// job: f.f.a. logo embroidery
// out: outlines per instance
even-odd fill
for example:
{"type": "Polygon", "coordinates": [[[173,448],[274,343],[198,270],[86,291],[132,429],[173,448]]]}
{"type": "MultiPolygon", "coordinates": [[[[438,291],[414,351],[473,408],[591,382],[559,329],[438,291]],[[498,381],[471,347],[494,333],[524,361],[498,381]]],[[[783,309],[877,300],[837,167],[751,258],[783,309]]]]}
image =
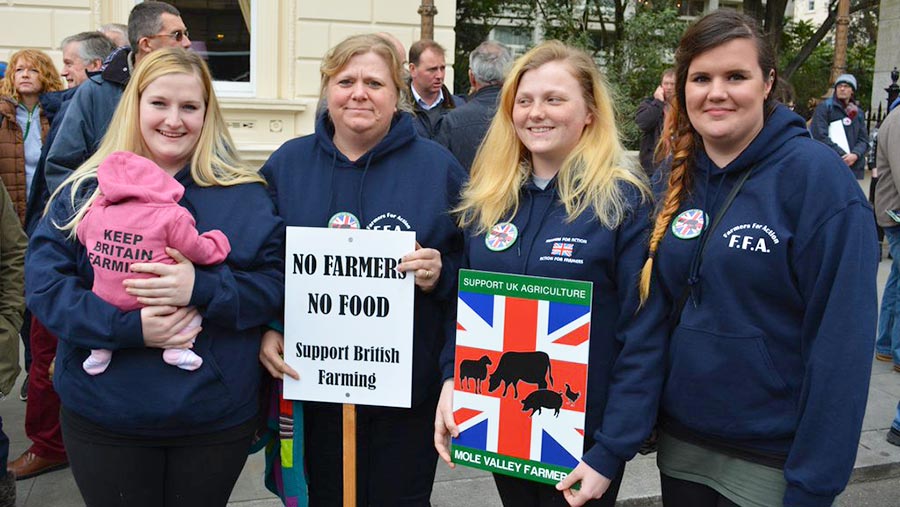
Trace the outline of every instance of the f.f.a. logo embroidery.
{"type": "Polygon", "coordinates": [[[764,254],[770,254],[774,246],[780,243],[778,236],[768,225],[753,222],[737,225],[727,230],[722,236],[726,240],[728,248],[764,254]]]}
{"type": "MultiPolygon", "coordinates": [[[[549,249],[549,255],[545,254],[539,257],[539,261],[546,262],[546,261],[559,262],[573,264],[583,264],[584,260],[578,257],[582,250],[587,243],[586,239],[578,237],[555,237],[544,240],[545,248],[549,249]]],[[[548,250],[543,250],[544,252],[548,252],[548,250]]]]}

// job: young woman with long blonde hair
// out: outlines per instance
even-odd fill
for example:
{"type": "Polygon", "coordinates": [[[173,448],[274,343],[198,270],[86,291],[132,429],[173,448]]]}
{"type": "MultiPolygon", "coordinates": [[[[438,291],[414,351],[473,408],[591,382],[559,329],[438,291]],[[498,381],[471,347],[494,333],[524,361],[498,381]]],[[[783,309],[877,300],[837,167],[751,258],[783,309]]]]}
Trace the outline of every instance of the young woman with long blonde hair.
{"type": "MultiPolygon", "coordinates": [[[[464,267],[479,270],[589,281],[593,283],[592,324],[590,329],[584,454],[572,458],[573,473],[555,487],[494,474],[503,505],[614,505],[625,462],[633,456],[652,429],[662,377],[665,308],[655,297],[640,307],[637,280],[645,256],[651,206],[646,178],[640,168],[626,159],[618,136],[609,89],[592,59],[585,52],[551,40],[532,49],[516,62],[504,83],[498,111],[475,160],[457,212],[461,226],[467,228],[464,267]],[[555,262],[554,244],[566,252],[566,262],[555,262]],[[580,491],[572,488],[580,480],[580,491]]],[[[452,414],[453,371],[454,367],[453,340],[449,340],[442,356],[444,384],[435,422],[435,444],[442,458],[450,464],[448,439],[459,434],[452,414]]],[[[520,388],[520,399],[528,396],[530,388],[520,388]]]]}
{"type": "Polygon", "coordinates": [[[260,369],[257,359],[262,325],[277,316],[283,300],[282,246],[283,228],[268,197],[262,178],[242,163],[222,120],[207,66],[197,54],[178,48],[156,50],[135,70],[98,152],[75,171],[52,197],[45,217],[32,236],[26,269],[27,302],[37,318],[59,337],[54,383],[62,403],[61,422],[65,444],[75,480],[87,505],[155,506],[225,505],[244,463],[256,423],[260,369]],[[141,236],[125,227],[104,233],[104,240],[85,248],[75,237],[75,229],[98,193],[96,176],[98,164],[114,151],[130,151],[151,160],[186,189],[180,203],[193,214],[198,231],[219,229],[230,239],[231,251],[223,264],[196,267],[176,250],[166,249],[176,264],[142,263],[141,236]],[[147,307],[123,312],[91,292],[94,269],[110,269],[158,275],[154,277],[125,280],[126,291],[147,307]],[[188,347],[205,359],[199,370],[188,372],[161,362],[162,349],[188,347]],[[79,366],[96,347],[115,350],[116,360],[102,375],[90,375],[79,366]],[[178,334],[198,313],[203,316],[203,327],[178,334]]]}

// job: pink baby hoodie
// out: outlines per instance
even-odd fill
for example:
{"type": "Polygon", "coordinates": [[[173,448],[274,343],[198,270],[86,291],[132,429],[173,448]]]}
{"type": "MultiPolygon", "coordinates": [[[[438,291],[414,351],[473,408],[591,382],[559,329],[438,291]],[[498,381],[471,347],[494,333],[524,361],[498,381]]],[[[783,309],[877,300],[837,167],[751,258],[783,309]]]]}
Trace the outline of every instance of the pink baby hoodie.
{"type": "Polygon", "coordinates": [[[124,279],[147,278],[157,275],[130,272],[130,265],[134,263],[162,262],[170,265],[176,262],[164,252],[167,246],[178,250],[196,265],[210,265],[223,262],[230,251],[229,241],[221,231],[214,230],[199,235],[192,215],[177,203],[184,194],[184,187],[152,161],[131,152],[113,152],[99,165],[97,177],[101,194],[91,206],[77,227],[77,237],[86,248],[94,273],[93,292],[106,301],[125,311],[141,308],[135,297],[126,293],[122,284],[124,279]]]}

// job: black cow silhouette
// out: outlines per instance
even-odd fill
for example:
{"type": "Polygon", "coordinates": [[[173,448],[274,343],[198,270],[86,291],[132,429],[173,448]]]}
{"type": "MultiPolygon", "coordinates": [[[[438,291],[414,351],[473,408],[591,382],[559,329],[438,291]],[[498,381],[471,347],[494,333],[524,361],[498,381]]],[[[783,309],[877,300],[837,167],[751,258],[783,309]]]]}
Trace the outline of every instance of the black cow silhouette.
{"type": "Polygon", "coordinates": [[[580,393],[573,391],[568,383],[565,384],[566,388],[565,395],[568,400],[569,400],[570,404],[574,405],[574,404],[580,396],[580,393]]]}
{"type": "Polygon", "coordinates": [[[553,386],[553,380],[550,361],[548,354],[542,351],[524,352],[509,351],[503,354],[500,359],[498,366],[490,376],[489,381],[489,392],[494,392],[503,381],[504,385],[503,396],[506,396],[510,384],[514,389],[514,398],[518,397],[517,385],[519,381],[537,385],[539,389],[544,389],[548,386],[545,378],[549,375],[550,385],[553,386]]]}
{"type": "Polygon", "coordinates": [[[487,365],[493,364],[488,356],[484,355],[479,360],[461,360],[459,372],[460,383],[468,390],[468,379],[475,379],[475,394],[481,394],[481,382],[487,378],[487,365]]]}
{"type": "Polygon", "coordinates": [[[540,414],[542,408],[554,409],[554,416],[558,417],[562,403],[563,396],[560,393],[544,389],[540,389],[531,393],[521,402],[523,406],[522,410],[523,412],[531,410],[529,417],[533,417],[536,412],[540,414]]]}

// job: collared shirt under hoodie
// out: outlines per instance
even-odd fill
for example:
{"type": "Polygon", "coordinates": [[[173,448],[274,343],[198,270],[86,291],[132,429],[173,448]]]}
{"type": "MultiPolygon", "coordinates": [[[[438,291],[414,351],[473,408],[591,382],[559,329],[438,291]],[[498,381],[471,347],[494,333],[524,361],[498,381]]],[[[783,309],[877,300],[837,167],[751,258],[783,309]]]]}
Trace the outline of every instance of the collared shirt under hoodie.
{"type": "MultiPolygon", "coordinates": [[[[719,168],[700,150],[697,155],[693,187],[673,219],[686,210],[704,210],[708,227],[742,172],[752,168],[752,173],[715,230],[707,230],[708,243],[695,277],[693,294],[687,300],[669,346],[668,373],[661,406],[663,425],[675,436],[725,452],[729,449],[782,458],[787,487],[785,503],[794,506],[830,505],[846,484],[854,462],[866,402],[876,318],[876,275],[878,256],[872,209],[843,162],[832,150],[808,137],[802,118],[779,105],[751,144],[725,168],[719,168]]],[[[670,300],[676,300],[689,282],[691,262],[697,254],[700,238],[680,239],[669,229],[660,246],[655,262],[657,285],[670,300]]]]}
{"type": "Polygon", "coordinates": [[[456,280],[462,246],[462,235],[449,212],[457,203],[464,172],[452,155],[436,143],[417,136],[411,114],[399,113],[394,116],[389,132],[378,144],[354,162],[336,149],[332,140],[334,128],[326,113],[319,116],[314,134],[289,141],[276,150],[261,170],[269,182],[269,190],[279,214],[288,226],[326,227],[336,213],[353,214],[362,229],[415,231],[417,242],[424,247],[441,251],[442,270],[435,291],[425,294],[416,288],[413,341],[413,376],[412,407],[437,394],[440,386],[437,359],[444,342],[444,321],[449,318],[447,301],[456,297],[456,280]]]}
{"type": "Polygon", "coordinates": [[[65,134],[58,136],[50,147],[45,164],[45,178],[49,194],[54,192],[70,174],[96,151],[106,132],[126,86],[129,81],[133,67],[133,52],[128,48],[121,48],[109,56],[109,62],[102,72],[90,74],[87,80],[77,87],[75,94],[70,101],[59,130],[65,134]]]}
{"type": "MultiPolygon", "coordinates": [[[[621,224],[613,230],[599,224],[592,206],[570,223],[554,179],[543,190],[530,179],[522,188],[517,213],[507,220],[516,226],[519,235],[510,247],[501,251],[492,251],[485,245],[485,234],[467,235],[463,267],[476,270],[587,281],[592,282],[592,297],[585,435],[586,448],[582,460],[598,472],[611,479],[619,473],[624,462],[632,458],[653,427],[662,382],[666,332],[665,323],[666,308],[663,300],[654,293],[639,311],[638,281],[640,271],[646,259],[651,204],[649,199],[643,201],[635,188],[622,184],[628,210],[621,224]],[[571,244],[571,256],[561,258],[553,254],[553,246],[561,242],[571,244]]],[[[441,357],[443,378],[453,377],[454,340],[450,340],[441,357]]]]}

